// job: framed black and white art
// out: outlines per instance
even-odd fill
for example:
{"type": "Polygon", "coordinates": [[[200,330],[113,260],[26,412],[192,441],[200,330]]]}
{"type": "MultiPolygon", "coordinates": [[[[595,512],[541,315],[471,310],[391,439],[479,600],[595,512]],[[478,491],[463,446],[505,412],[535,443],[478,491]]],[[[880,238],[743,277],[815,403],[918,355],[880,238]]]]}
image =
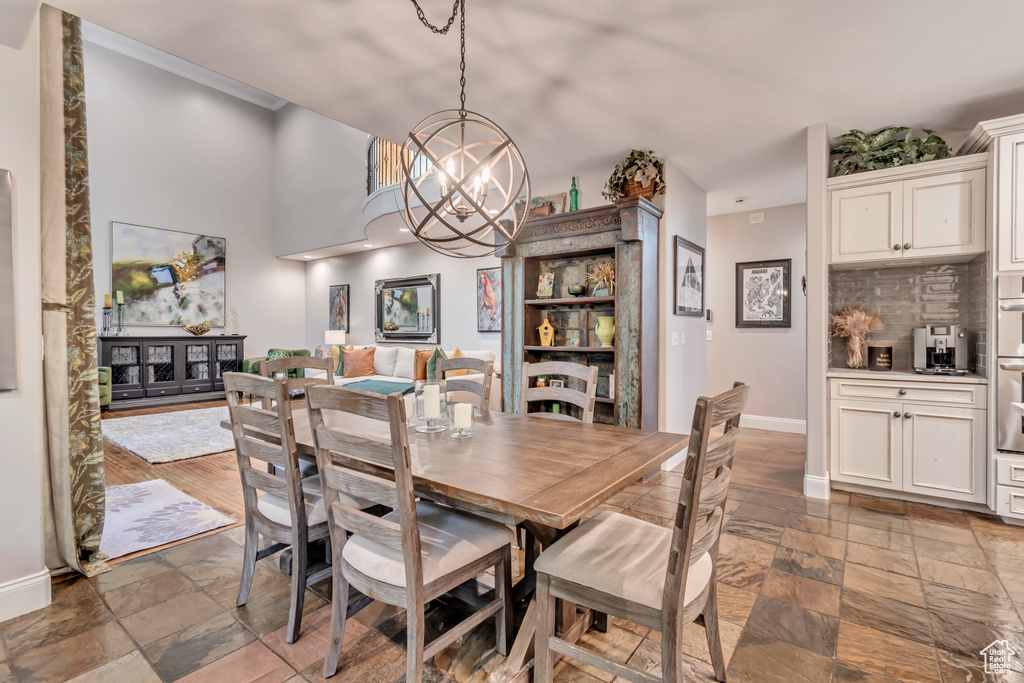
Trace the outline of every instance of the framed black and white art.
{"type": "Polygon", "coordinates": [[[791,327],[791,259],[736,263],[736,328],[791,327]]]}
{"type": "Polygon", "coordinates": [[[674,279],[674,302],[676,315],[700,317],[704,316],[705,296],[705,249],[676,235],[674,257],[675,266],[674,279]]]}

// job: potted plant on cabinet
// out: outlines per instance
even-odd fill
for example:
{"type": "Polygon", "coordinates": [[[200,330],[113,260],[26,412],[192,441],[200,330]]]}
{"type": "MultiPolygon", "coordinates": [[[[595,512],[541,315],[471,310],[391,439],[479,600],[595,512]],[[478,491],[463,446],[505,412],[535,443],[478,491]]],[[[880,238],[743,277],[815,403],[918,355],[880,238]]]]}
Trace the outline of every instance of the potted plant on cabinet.
{"type": "Polygon", "coordinates": [[[648,199],[665,193],[664,169],[663,162],[654,155],[653,151],[635,149],[616,166],[608,180],[602,194],[607,200],[612,201],[631,196],[642,196],[648,199]]]}
{"type": "MultiPolygon", "coordinates": [[[[529,209],[526,218],[545,217],[552,215],[555,208],[553,202],[543,197],[538,196],[531,199],[529,209]]],[[[524,199],[520,199],[515,205],[515,209],[517,216],[522,217],[526,207],[526,203],[524,199]]]]}
{"type": "Polygon", "coordinates": [[[838,138],[840,144],[831,150],[830,155],[837,156],[832,162],[833,175],[838,176],[866,171],[907,165],[952,157],[956,155],[945,141],[932,130],[922,129],[927,136],[924,140],[915,136],[910,128],[900,126],[885,128],[870,134],[854,129],[838,138]],[[904,131],[908,131],[904,137],[895,137],[904,131]]]}

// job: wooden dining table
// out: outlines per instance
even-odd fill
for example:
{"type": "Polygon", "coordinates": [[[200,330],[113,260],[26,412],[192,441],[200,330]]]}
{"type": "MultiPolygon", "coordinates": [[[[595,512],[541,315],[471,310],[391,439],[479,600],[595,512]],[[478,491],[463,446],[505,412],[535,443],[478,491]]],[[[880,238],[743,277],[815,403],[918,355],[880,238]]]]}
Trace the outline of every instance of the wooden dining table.
{"type": "MultiPolygon", "coordinates": [[[[683,435],[519,414],[493,413],[476,416],[473,437],[453,440],[449,431],[427,434],[409,430],[414,490],[457,507],[485,513],[505,522],[523,522],[542,548],[548,546],[598,506],[685,448],[689,438],[683,435]]],[[[531,599],[507,660],[492,672],[491,680],[505,683],[530,679],[536,608],[531,599]]],[[[387,440],[389,435],[387,424],[357,416],[324,412],[327,425],[387,440]]],[[[299,458],[315,461],[315,451],[307,410],[296,407],[293,411],[294,432],[299,458]]],[[[594,622],[594,615],[586,611],[578,615],[574,605],[564,605],[560,611],[562,637],[574,641],[594,622]]],[[[519,582],[531,587],[533,577],[525,577],[519,582]]],[[[230,420],[221,424],[230,429],[230,420]]]]}

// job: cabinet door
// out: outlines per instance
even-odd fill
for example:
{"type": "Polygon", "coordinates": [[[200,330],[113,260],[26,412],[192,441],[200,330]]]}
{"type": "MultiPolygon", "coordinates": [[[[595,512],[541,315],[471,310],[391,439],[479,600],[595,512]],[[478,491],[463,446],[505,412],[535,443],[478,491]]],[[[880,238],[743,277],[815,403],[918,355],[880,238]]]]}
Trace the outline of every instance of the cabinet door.
{"type": "Polygon", "coordinates": [[[995,178],[995,232],[997,236],[997,257],[1000,270],[1018,270],[1024,267],[1024,132],[1000,137],[996,142],[994,154],[995,178]]]}
{"type": "Polygon", "coordinates": [[[144,377],[145,391],[147,397],[155,397],[169,395],[175,395],[180,393],[179,371],[180,353],[181,346],[179,342],[169,341],[165,342],[144,342],[143,347],[144,377]]]}
{"type": "Polygon", "coordinates": [[[104,363],[111,368],[112,388],[112,400],[139,398],[144,397],[143,382],[142,342],[109,342],[103,341],[103,348],[104,363]]]}
{"type": "Polygon", "coordinates": [[[901,458],[903,421],[900,403],[832,400],[831,405],[830,436],[831,466],[831,478],[837,481],[854,483],[880,488],[898,490],[902,488],[903,468],[901,458]]]}
{"type": "Polygon", "coordinates": [[[903,405],[905,416],[903,422],[903,491],[965,501],[984,502],[986,498],[985,411],[959,408],[945,408],[909,403],[903,405]]]}
{"type": "Polygon", "coordinates": [[[986,172],[983,168],[905,181],[903,191],[903,220],[904,258],[981,253],[985,250],[985,224],[986,172]]]}
{"type": "Polygon", "coordinates": [[[190,341],[181,343],[180,351],[183,355],[184,372],[181,387],[183,393],[202,393],[213,389],[213,374],[211,348],[213,344],[209,341],[190,341]]]}
{"type": "Polygon", "coordinates": [[[901,181],[888,183],[831,191],[830,217],[831,263],[839,263],[881,260],[901,257],[903,240],[903,190],[901,181]]]}
{"type": "Polygon", "coordinates": [[[222,391],[224,387],[223,382],[223,374],[227,372],[240,372],[242,364],[242,342],[230,341],[232,342],[214,342],[214,391],[222,391]]]}

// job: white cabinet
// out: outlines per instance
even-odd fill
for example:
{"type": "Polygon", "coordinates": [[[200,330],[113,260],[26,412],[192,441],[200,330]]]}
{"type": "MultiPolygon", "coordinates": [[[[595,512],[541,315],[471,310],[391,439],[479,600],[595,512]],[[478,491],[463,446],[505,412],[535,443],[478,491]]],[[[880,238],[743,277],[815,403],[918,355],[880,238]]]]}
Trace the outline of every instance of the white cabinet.
{"type": "Polygon", "coordinates": [[[986,502],[987,443],[983,385],[832,379],[829,422],[831,475],[833,481],[970,502],[986,502]],[[965,400],[977,388],[977,402],[965,406],[965,400]]]}
{"type": "Polygon", "coordinates": [[[942,257],[965,257],[983,253],[986,247],[986,155],[930,162],[915,166],[871,172],[829,180],[830,196],[830,251],[832,265],[942,257]]]}
{"type": "Polygon", "coordinates": [[[997,258],[999,270],[1019,270],[1024,268],[1024,133],[1016,133],[998,138],[994,151],[995,183],[995,218],[997,238],[997,258]]]}

